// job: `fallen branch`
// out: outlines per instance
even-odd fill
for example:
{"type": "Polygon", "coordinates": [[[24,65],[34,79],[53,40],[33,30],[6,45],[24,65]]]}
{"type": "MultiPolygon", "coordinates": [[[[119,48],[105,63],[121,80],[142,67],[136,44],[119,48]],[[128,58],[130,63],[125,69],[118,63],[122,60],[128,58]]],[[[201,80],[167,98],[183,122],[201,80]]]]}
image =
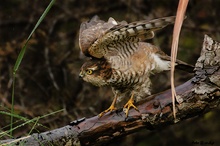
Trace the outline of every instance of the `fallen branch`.
{"type": "Polygon", "coordinates": [[[219,105],[220,97],[220,43],[216,42],[206,35],[205,36],[201,55],[196,64],[194,77],[180,86],[176,87],[177,98],[176,107],[176,116],[178,121],[174,121],[172,110],[172,106],[171,91],[169,90],[149,97],[145,100],[138,103],[137,102],[140,113],[133,109],[129,110],[129,116],[126,118],[122,109],[115,112],[109,113],[100,118],[96,116],[91,118],[83,118],[72,122],[68,125],[64,127],[43,133],[35,134],[17,139],[0,141],[2,145],[12,144],[21,145],[19,144],[36,146],[43,145],[45,146],[50,145],[91,145],[99,145],[109,143],[113,140],[127,135],[143,128],[151,130],[163,127],[167,125],[173,124],[195,116],[200,115],[211,110],[219,105]]]}

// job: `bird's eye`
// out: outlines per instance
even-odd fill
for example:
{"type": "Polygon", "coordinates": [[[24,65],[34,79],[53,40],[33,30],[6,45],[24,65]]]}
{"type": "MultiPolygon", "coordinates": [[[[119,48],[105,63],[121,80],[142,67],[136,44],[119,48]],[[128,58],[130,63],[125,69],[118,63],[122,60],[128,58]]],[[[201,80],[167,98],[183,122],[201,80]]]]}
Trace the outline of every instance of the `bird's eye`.
{"type": "Polygon", "coordinates": [[[88,70],[85,72],[89,75],[90,75],[94,72],[92,70],[88,70]]]}

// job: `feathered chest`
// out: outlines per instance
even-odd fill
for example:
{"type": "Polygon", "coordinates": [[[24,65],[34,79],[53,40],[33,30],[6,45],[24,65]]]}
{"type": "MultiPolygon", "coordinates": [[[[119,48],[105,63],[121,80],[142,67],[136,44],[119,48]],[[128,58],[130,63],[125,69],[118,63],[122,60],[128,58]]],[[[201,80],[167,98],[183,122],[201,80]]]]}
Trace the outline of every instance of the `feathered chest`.
{"type": "Polygon", "coordinates": [[[151,57],[141,50],[135,50],[131,55],[127,56],[113,56],[108,59],[110,60],[108,60],[111,65],[112,70],[112,74],[110,79],[108,81],[111,85],[116,86],[132,86],[136,84],[144,82],[145,79],[149,77],[152,67],[151,63],[152,61],[151,57]]]}

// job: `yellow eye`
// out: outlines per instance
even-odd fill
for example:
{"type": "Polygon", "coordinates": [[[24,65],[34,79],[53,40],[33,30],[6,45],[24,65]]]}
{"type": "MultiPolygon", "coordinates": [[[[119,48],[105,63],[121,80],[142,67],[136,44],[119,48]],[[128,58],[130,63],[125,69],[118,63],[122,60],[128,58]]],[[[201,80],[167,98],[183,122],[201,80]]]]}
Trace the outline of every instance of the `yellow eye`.
{"type": "Polygon", "coordinates": [[[85,72],[89,75],[90,75],[94,72],[92,70],[88,70],[85,72]]]}

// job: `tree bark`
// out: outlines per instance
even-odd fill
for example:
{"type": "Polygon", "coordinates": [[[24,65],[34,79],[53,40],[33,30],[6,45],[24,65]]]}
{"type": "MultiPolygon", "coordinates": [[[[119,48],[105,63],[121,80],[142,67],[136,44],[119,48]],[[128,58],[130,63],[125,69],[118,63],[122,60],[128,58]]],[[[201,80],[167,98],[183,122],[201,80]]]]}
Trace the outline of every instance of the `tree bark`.
{"type": "Polygon", "coordinates": [[[169,90],[163,92],[146,98],[146,99],[137,103],[137,105],[139,112],[133,109],[130,110],[127,119],[122,109],[117,110],[114,112],[105,114],[101,119],[97,116],[90,118],[83,118],[72,122],[67,126],[54,130],[41,133],[36,133],[29,136],[17,139],[0,141],[1,145],[13,144],[18,145],[22,144],[35,146],[42,145],[46,146],[49,145],[69,145],[100,145],[112,142],[111,141],[137,131],[143,128],[151,130],[153,129],[162,128],[166,125],[170,125],[207,112],[219,105],[220,97],[220,44],[206,35],[205,36],[200,58],[197,61],[195,68],[195,75],[193,78],[176,88],[177,95],[176,100],[176,115],[177,119],[173,118],[172,106],[171,91],[169,90]]]}

